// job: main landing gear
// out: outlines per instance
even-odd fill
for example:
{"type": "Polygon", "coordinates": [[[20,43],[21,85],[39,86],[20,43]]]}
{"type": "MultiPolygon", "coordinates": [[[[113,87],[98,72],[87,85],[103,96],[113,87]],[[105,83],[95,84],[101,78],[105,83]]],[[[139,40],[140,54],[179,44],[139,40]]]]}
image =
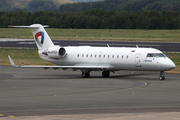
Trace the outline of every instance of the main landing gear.
{"type": "Polygon", "coordinates": [[[102,74],[103,77],[109,77],[110,73],[110,71],[103,71],[102,74]]]}
{"type": "Polygon", "coordinates": [[[82,72],[82,77],[84,78],[88,78],[90,75],[90,71],[87,70],[82,72]]]}
{"type": "Polygon", "coordinates": [[[159,79],[161,80],[165,80],[164,71],[160,71],[160,75],[159,79]]]}
{"type": "MultiPolygon", "coordinates": [[[[86,71],[82,71],[82,76],[83,78],[87,78],[90,77],[90,71],[88,70],[84,70],[86,71]]],[[[102,74],[103,77],[109,77],[110,75],[110,71],[103,71],[102,74]]]]}

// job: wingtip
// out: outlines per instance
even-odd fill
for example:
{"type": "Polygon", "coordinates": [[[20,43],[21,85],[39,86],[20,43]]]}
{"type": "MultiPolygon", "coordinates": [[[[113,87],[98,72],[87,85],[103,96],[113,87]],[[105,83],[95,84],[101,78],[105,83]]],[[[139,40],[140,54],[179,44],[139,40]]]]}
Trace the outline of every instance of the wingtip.
{"type": "Polygon", "coordinates": [[[9,55],[8,56],[9,60],[12,66],[15,67],[17,66],[15,64],[9,55]]]}

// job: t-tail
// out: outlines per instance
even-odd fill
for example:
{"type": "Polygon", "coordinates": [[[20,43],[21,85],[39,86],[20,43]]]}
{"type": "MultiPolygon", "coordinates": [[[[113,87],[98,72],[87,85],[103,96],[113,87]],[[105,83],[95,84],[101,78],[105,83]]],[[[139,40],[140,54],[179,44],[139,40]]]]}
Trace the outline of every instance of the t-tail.
{"type": "Polygon", "coordinates": [[[28,28],[31,28],[33,36],[35,40],[37,46],[40,51],[43,50],[45,50],[49,48],[54,46],[53,42],[52,41],[47,33],[44,28],[45,27],[49,27],[47,26],[43,26],[40,24],[32,24],[34,25],[26,26],[8,26],[11,27],[28,28]]]}

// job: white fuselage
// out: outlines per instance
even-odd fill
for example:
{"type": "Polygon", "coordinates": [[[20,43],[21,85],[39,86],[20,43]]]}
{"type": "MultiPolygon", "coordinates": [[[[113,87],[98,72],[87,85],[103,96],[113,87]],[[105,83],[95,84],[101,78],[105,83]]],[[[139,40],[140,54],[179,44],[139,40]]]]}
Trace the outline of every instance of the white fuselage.
{"type": "MultiPolygon", "coordinates": [[[[98,66],[103,66],[107,65],[110,66],[108,70],[110,71],[123,70],[135,70],[156,71],[164,71],[172,69],[176,66],[175,65],[168,57],[164,56],[158,57],[159,56],[149,57],[147,55],[148,53],[155,54],[159,53],[164,55],[162,52],[156,49],[150,48],[138,48],[112,47],[101,47],[80,46],[76,47],[63,47],[66,51],[66,55],[63,57],[57,59],[53,59],[49,57],[46,55],[42,54],[42,51],[38,51],[41,58],[48,61],[58,65],[65,66],[85,66],[89,65],[98,66]]],[[[96,69],[91,69],[94,70],[96,69]]]]}
{"type": "Polygon", "coordinates": [[[81,47],[83,46],[69,47],[63,47],[55,45],[53,43],[49,36],[45,30],[46,29],[43,28],[48,26],[43,26],[40,24],[32,24],[34,25],[26,26],[8,26],[11,27],[16,27],[31,28],[38,50],[39,56],[43,59],[58,65],[54,66],[16,66],[10,56],[8,56],[12,66],[17,67],[21,67],[25,68],[26,67],[43,68],[47,69],[50,68],[57,69],[61,68],[65,70],[66,69],[81,70],[82,72],[82,76],[83,78],[88,77],[90,76],[90,72],[93,71],[102,71],[102,76],[105,77],[109,77],[110,73],[111,72],[119,70],[137,70],[156,71],[160,71],[160,80],[164,80],[165,79],[164,75],[164,71],[170,70],[176,67],[174,63],[160,51],[156,49],[150,48],[138,48],[109,47],[107,44],[107,47],[93,47],[87,46],[81,47]]]}

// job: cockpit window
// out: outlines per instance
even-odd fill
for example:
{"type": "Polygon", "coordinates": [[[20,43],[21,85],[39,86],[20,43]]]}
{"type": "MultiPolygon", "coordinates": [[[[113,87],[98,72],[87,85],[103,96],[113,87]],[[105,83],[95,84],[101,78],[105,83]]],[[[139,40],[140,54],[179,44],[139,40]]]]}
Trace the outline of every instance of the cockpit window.
{"type": "Polygon", "coordinates": [[[147,57],[165,57],[167,56],[162,53],[149,53],[148,52],[147,57]]]}
{"type": "Polygon", "coordinates": [[[147,57],[155,57],[155,54],[153,53],[149,53],[148,52],[147,57]]]}
{"type": "Polygon", "coordinates": [[[164,54],[160,53],[156,53],[156,57],[166,57],[164,54]]]}

